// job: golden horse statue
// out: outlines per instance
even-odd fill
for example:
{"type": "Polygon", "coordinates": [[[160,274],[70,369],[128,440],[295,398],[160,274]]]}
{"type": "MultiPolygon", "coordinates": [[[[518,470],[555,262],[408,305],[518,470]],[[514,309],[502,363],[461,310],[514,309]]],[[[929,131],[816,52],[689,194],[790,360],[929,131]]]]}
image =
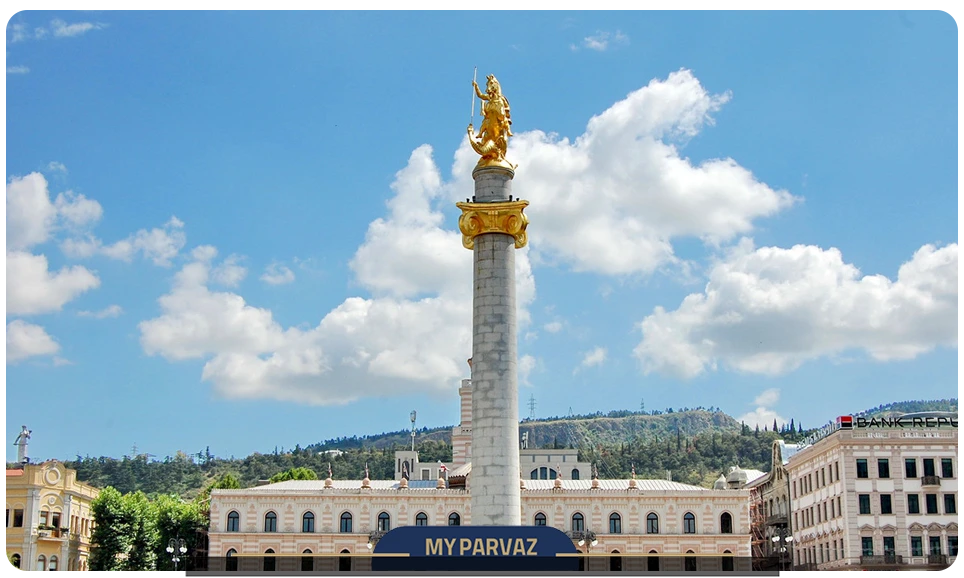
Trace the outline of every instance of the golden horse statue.
{"type": "Polygon", "coordinates": [[[511,118],[509,102],[502,93],[500,84],[494,75],[487,75],[486,92],[482,93],[477,83],[473,80],[473,86],[477,96],[482,100],[481,107],[483,119],[477,135],[474,131],[472,124],[468,126],[469,141],[474,151],[482,157],[476,166],[481,167],[497,166],[515,169],[516,165],[509,163],[505,157],[507,151],[508,139],[511,135],[511,118]]]}

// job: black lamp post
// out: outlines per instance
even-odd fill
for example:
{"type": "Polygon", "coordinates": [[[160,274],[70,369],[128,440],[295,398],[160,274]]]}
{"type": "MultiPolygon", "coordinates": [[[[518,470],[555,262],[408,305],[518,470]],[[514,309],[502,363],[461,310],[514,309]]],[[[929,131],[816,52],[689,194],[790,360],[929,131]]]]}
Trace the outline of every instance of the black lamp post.
{"type": "Polygon", "coordinates": [[[169,542],[166,550],[172,557],[172,561],[174,566],[174,570],[176,571],[180,557],[187,553],[188,549],[185,540],[180,538],[172,538],[169,542]]]}
{"type": "Polygon", "coordinates": [[[793,539],[793,538],[785,527],[780,527],[778,530],[778,534],[772,537],[771,540],[778,549],[779,557],[780,569],[783,570],[787,569],[787,560],[788,550],[793,539]]]}

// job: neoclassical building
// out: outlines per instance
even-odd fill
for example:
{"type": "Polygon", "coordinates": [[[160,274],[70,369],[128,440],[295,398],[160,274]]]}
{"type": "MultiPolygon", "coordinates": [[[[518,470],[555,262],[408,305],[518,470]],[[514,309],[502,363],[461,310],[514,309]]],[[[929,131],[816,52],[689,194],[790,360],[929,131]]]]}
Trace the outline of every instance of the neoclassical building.
{"type": "Polygon", "coordinates": [[[22,570],[87,570],[93,520],[90,505],[99,493],[97,489],[76,480],[76,471],[66,468],[61,462],[50,461],[40,464],[24,464],[20,469],[6,469],[6,549],[8,557],[22,570]]]}
{"type": "MultiPolygon", "coordinates": [[[[397,452],[395,480],[344,480],[288,481],[245,489],[212,491],[209,551],[212,566],[225,565],[227,569],[330,570],[370,569],[370,559],[363,557],[385,532],[402,525],[471,525],[471,381],[463,380],[460,390],[462,420],[453,433],[454,461],[440,471],[439,464],[421,464],[411,451],[397,452]],[[259,557],[230,560],[237,554],[263,554],[290,555],[286,558],[259,557]],[[333,555],[329,558],[300,556],[308,553],[333,555]]],[[[581,552],[612,555],[585,557],[580,566],[589,570],[719,570],[740,569],[750,556],[749,490],[743,489],[708,489],[665,480],[594,479],[587,463],[577,461],[576,450],[524,449],[520,451],[522,524],[552,526],[568,533],[581,552]]]]}
{"type": "Polygon", "coordinates": [[[753,556],[760,570],[788,569],[792,562],[790,552],[792,545],[792,531],[790,523],[791,496],[789,475],[786,468],[790,458],[800,448],[795,444],[788,444],[783,440],[775,440],[772,445],[770,472],[746,484],[751,494],[751,521],[753,556]]]}
{"type": "Polygon", "coordinates": [[[799,569],[939,569],[948,567],[956,558],[958,546],[958,517],[956,504],[958,469],[957,452],[958,438],[956,414],[921,413],[881,420],[844,416],[828,427],[809,445],[804,445],[786,462],[791,504],[789,522],[793,535],[792,550],[795,567],[799,569]]]}

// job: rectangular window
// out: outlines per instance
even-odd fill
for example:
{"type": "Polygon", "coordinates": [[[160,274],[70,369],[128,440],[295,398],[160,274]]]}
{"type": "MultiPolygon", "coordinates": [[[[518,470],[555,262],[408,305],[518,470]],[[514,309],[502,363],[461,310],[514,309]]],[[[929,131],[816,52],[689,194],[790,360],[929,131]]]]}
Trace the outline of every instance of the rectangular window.
{"type": "Polygon", "coordinates": [[[828,519],[827,514],[827,504],[825,501],[823,504],[823,514],[824,520],[827,520],[828,519]]]}
{"type": "Polygon", "coordinates": [[[48,523],[48,519],[49,513],[48,511],[42,511],[41,513],[40,511],[39,524],[45,527],[48,523]]]}
{"type": "Polygon", "coordinates": [[[873,556],[873,537],[861,537],[862,549],[862,556],[873,556]]]}
{"type": "Polygon", "coordinates": [[[883,548],[885,556],[893,556],[895,553],[895,537],[891,536],[884,536],[883,539],[883,548]]]}
{"type": "Polygon", "coordinates": [[[911,536],[911,556],[923,556],[922,537],[920,536],[911,536]]]}
{"type": "Polygon", "coordinates": [[[889,465],[889,459],[878,459],[878,478],[890,478],[889,465]]]}
{"type": "Polygon", "coordinates": [[[920,514],[919,494],[907,494],[908,504],[908,514],[920,514]]]}
{"type": "Polygon", "coordinates": [[[917,463],[915,458],[905,458],[905,478],[917,478],[917,463]]]}
{"type": "Polygon", "coordinates": [[[941,555],[941,540],[940,536],[929,536],[930,555],[941,555]]]}
{"type": "Polygon", "coordinates": [[[60,524],[61,514],[57,512],[53,512],[51,518],[52,518],[51,525],[56,528],[60,528],[60,524]]]}
{"type": "Polygon", "coordinates": [[[952,514],[956,513],[956,500],[954,494],[944,494],[944,504],[945,514],[952,514]]]}
{"type": "Polygon", "coordinates": [[[866,459],[856,459],[857,478],[868,478],[868,464],[866,459]]]}
{"type": "Polygon", "coordinates": [[[892,496],[889,494],[880,494],[880,514],[892,514],[892,496]]]}
{"type": "Polygon", "coordinates": [[[935,468],[935,464],[934,459],[930,458],[923,458],[923,476],[936,476],[935,468]]]}
{"type": "Polygon", "coordinates": [[[835,504],[833,500],[831,498],[830,503],[830,511],[831,519],[836,518],[835,508],[835,504]]]}
{"type": "Polygon", "coordinates": [[[430,470],[428,469],[421,469],[421,479],[424,480],[429,480],[430,478],[430,470]]]}
{"type": "Polygon", "coordinates": [[[949,458],[941,458],[942,476],[944,478],[953,478],[953,471],[952,460],[949,458]]]}
{"type": "Polygon", "coordinates": [[[23,527],[24,517],[24,513],[23,509],[14,509],[13,523],[13,527],[23,527]]]}
{"type": "Polygon", "coordinates": [[[949,555],[952,556],[958,556],[958,536],[947,536],[949,555]]]}
{"type": "Polygon", "coordinates": [[[826,472],[824,468],[822,468],[821,471],[821,481],[823,486],[827,486],[826,476],[826,472]]]}
{"type": "Polygon", "coordinates": [[[936,494],[925,494],[926,510],[926,514],[938,514],[938,502],[936,494]]]}
{"type": "Polygon", "coordinates": [[[861,494],[858,496],[859,502],[859,514],[871,514],[870,503],[870,494],[861,494]]]}
{"type": "Polygon", "coordinates": [[[840,479],[839,470],[839,462],[835,462],[834,466],[835,470],[835,477],[838,481],[840,479]]]}

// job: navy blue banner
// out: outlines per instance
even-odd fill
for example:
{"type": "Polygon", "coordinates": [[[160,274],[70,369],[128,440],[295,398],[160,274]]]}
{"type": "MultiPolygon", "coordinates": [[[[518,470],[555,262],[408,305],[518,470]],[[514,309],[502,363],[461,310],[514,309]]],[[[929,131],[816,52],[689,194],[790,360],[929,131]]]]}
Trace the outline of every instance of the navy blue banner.
{"type": "Polygon", "coordinates": [[[570,538],[560,530],[547,526],[404,526],[392,530],[383,536],[374,547],[373,554],[408,553],[408,557],[373,557],[372,571],[500,571],[517,572],[541,570],[546,571],[578,571],[578,559],[574,557],[556,557],[557,553],[576,553],[577,549],[570,538]]]}

